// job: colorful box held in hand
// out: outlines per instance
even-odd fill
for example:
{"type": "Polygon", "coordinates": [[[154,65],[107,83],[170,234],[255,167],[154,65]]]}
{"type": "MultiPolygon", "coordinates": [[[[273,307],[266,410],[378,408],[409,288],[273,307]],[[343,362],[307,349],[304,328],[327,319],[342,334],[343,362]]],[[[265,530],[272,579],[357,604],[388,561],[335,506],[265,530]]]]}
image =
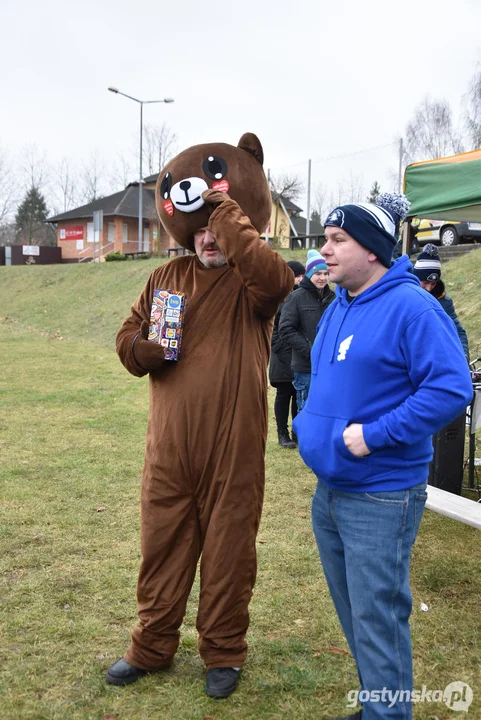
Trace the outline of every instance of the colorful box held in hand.
{"type": "Polygon", "coordinates": [[[184,322],[185,302],[185,293],[179,292],[173,292],[161,289],[155,289],[153,295],[148,340],[159,344],[165,348],[165,360],[177,361],[179,357],[184,322]]]}

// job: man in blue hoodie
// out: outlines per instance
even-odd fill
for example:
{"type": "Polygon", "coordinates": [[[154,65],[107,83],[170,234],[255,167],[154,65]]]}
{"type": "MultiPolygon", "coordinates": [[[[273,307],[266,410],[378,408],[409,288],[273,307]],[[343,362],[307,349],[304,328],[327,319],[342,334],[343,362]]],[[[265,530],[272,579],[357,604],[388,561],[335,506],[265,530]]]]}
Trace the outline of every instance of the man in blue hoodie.
{"type": "Polygon", "coordinates": [[[472,399],[472,383],[455,326],[436,299],[422,289],[407,256],[391,261],[397,225],[407,211],[408,203],[401,195],[382,199],[383,206],[367,204],[337,206],[327,218],[323,251],[332,281],[337,284],[337,297],[322,316],[311,355],[311,387],[305,406],[294,422],[302,458],[319,478],[312,506],[313,527],[329,589],[358,670],[363,708],[351,718],[403,720],[411,719],[412,661],[409,621],[412,604],[409,577],[410,556],[425,504],[428,468],[433,452],[431,436],[463,411],[472,399]]]}

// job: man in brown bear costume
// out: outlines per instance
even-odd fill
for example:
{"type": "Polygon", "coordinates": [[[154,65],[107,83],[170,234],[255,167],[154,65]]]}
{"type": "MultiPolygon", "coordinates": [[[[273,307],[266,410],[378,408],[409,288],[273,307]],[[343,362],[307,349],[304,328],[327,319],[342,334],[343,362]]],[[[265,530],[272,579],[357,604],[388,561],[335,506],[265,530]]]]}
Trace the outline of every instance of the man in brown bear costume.
{"type": "Polygon", "coordinates": [[[170,161],[159,176],[156,192],[157,209],[165,229],[176,241],[196,254],[180,257],[154,270],[117,336],[117,353],[129,372],[140,377],[150,373],[150,402],[141,503],[141,539],[142,559],[138,583],[139,624],[133,630],[131,644],[125,655],[110,668],[105,679],[114,685],[127,685],[149,672],[165,669],[171,664],[179,642],[179,632],[200,555],[200,596],[197,624],[200,654],[207,667],[207,695],[225,698],[233,692],[247,652],[245,637],[249,620],[248,609],[256,574],[256,537],[261,515],[264,485],[264,457],[267,428],[267,369],[272,321],[279,305],[293,287],[293,274],[284,261],[258,235],[266,228],[270,213],[270,193],[262,166],[264,153],[257,137],[247,132],[236,147],[221,143],[193,146],[170,161]],[[185,323],[178,362],[165,360],[163,347],[147,339],[154,288],[186,293],[185,323]]]}

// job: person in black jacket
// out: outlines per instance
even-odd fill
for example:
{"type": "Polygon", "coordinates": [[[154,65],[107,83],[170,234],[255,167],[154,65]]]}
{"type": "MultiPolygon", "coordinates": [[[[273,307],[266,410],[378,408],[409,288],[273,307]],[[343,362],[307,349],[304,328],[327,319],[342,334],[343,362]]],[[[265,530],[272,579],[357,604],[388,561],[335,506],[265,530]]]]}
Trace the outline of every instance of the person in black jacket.
{"type": "MultiPolygon", "coordinates": [[[[294,378],[291,366],[291,348],[280,338],[278,329],[283,303],[275,317],[271,345],[271,354],[269,368],[269,383],[277,390],[274,406],[278,435],[278,441],[281,446],[288,449],[296,448],[295,436],[291,439],[288,428],[289,410],[291,410],[292,421],[297,414],[296,391],[292,383],[294,378]]],[[[295,277],[294,291],[298,287],[305,274],[305,267],[299,261],[290,261],[286,263],[294,273],[295,277]]]]}
{"type": "Polygon", "coordinates": [[[306,265],[306,273],[296,292],[291,294],[284,303],[279,323],[279,336],[291,349],[292,353],[291,366],[294,372],[293,384],[296,391],[297,410],[301,410],[305,402],[309,390],[311,374],[310,353],[316,334],[317,326],[323,313],[335,296],[328,283],[329,274],[325,259],[317,250],[309,250],[306,265]]]}
{"type": "Polygon", "coordinates": [[[466,332],[458,317],[452,300],[450,296],[446,294],[445,286],[441,278],[441,261],[436,246],[432,243],[425,245],[422,253],[419,255],[413,268],[413,272],[419,280],[422,287],[437,299],[447,314],[450,316],[454,323],[468,363],[470,358],[468,339],[466,332]]]}

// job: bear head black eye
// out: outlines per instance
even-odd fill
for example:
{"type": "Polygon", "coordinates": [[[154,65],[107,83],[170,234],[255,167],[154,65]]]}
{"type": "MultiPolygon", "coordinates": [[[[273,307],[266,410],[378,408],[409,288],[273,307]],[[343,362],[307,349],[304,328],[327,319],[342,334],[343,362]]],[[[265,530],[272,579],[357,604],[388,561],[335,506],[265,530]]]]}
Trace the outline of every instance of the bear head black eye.
{"type": "Polygon", "coordinates": [[[217,156],[209,156],[204,159],[202,166],[203,171],[206,176],[214,180],[220,180],[226,175],[227,171],[227,165],[224,159],[217,156]]]}
{"type": "Polygon", "coordinates": [[[160,193],[163,199],[168,200],[172,186],[172,178],[171,173],[167,172],[161,182],[160,189],[160,193]]]}

